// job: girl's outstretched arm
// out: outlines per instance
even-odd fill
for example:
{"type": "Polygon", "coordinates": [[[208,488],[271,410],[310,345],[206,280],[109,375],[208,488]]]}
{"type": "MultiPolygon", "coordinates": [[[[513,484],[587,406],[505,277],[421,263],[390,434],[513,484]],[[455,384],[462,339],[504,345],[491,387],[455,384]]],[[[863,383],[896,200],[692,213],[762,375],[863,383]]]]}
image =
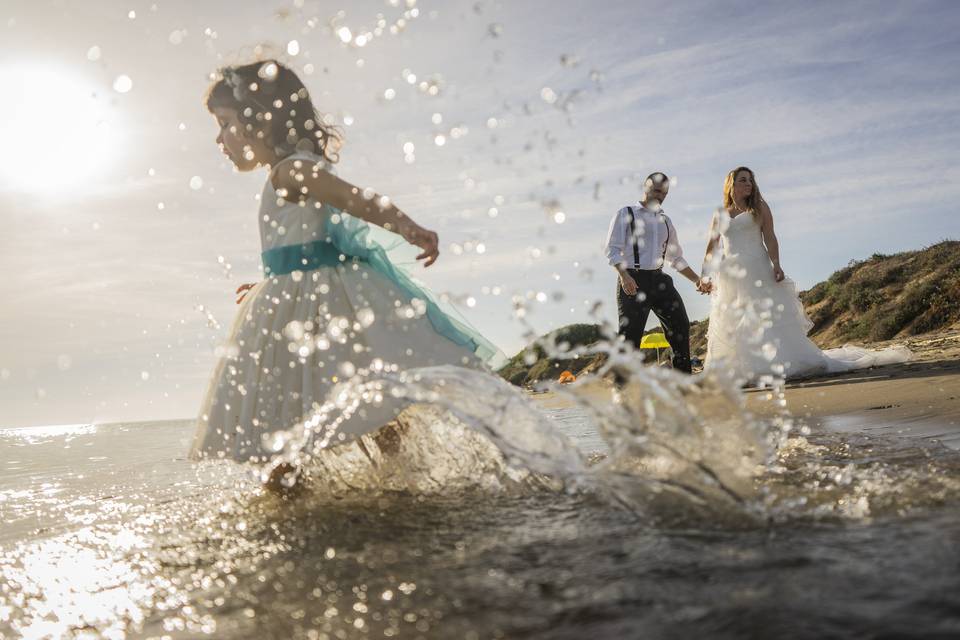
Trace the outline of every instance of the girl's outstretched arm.
{"type": "Polygon", "coordinates": [[[321,165],[298,159],[287,159],[278,164],[271,173],[271,181],[279,196],[291,202],[298,202],[310,197],[400,235],[408,242],[423,250],[416,258],[424,261],[424,266],[430,266],[436,261],[439,255],[437,234],[419,225],[383,196],[362,190],[325,170],[321,165]]]}

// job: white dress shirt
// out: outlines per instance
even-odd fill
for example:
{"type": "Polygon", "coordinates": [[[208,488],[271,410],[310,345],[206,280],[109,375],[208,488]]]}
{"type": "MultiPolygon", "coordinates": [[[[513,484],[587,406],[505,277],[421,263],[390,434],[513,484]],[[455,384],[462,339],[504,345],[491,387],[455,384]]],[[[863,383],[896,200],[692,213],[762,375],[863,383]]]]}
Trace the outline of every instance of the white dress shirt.
{"type": "Polygon", "coordinates": [[[653,211],[641,205],[621,208],[612,219],[607,236],[605,251],[610,265],[615,266],[620,264],[629,269],[653,270],[662,268],[666,262],[679,272],[690,266],[684,259],[676,230],[670,218],[661,211],[653,211]],[[635,260],[630,221],[632,208],[637,236],[636,241],[639,252],[639,261],[635,260]]]}

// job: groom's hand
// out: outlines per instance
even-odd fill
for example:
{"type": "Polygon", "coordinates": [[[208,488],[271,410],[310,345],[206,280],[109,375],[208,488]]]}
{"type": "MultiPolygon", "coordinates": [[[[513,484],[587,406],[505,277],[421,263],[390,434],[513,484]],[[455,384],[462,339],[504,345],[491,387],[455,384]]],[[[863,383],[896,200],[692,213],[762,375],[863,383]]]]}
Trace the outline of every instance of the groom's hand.
{"type": "Polygon", "coordinates": [[[637,287],[636,283],[632,277],[629,274],[625,273],[620,275],[621,286],[625,294],[629,296],[635,296],[637,293],[637,287]]]}
{"type": "Polygon", "coordinates": [[[696,283],[696,288],[700,293],[705,294],[710,294],[712,290],[712,282],[707,278],[700,278],[696,283]]]}

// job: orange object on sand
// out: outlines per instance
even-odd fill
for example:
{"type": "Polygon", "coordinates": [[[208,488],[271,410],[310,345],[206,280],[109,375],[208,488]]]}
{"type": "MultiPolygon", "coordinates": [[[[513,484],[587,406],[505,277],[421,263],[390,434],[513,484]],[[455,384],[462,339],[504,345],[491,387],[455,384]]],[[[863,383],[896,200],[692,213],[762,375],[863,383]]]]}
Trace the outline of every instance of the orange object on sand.
{"type": "Polygon", "coordinates": [[[573,373],[568,370],[564,370],[560,375],[557,381],[562,384],[566,384],[571,383],[576,381],[576,377],[573,373]]]}

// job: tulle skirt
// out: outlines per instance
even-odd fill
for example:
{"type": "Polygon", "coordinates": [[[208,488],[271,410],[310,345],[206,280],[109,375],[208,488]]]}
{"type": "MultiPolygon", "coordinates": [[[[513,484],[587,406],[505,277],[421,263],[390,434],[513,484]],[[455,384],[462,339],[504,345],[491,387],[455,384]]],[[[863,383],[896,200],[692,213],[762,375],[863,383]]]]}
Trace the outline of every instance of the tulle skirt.
{"type": "MultiPolygon", "coordinates": [[[[339,266],[322,266],[310,271],[269,276],[250,291],[241,304],[213,375],[203,403],[191,458],[222,457],[243,461],[267,462],[283,445],[271,436],[292,428],[314,414],[339,384],[358,377],[436,365],[455,365],[477,368],[484,366],[474,349],[438,333],[423,297],[411,297],[409,290],[366,262],[349,261],[339,266]]],[[[332,445],[374,430],[393,419],[409,403],[403,398],[376,394],[340,415],[332,445]]]]}
{"type": "Polygon", "coordinates": [[[851,345],[822,351],[806,336],[812,325],[801,303],[796,285],[791,279],[775,282],[772,266],[766,252],[757,252],[725,255],[714,278],[705,367],[711,368],[724,367],[742,381],[760,381],[766,378],[797,377],[836,372],[907,361],[912,355],[906,347],[893,347],[881,350],[869,350],[851,345]]]}

